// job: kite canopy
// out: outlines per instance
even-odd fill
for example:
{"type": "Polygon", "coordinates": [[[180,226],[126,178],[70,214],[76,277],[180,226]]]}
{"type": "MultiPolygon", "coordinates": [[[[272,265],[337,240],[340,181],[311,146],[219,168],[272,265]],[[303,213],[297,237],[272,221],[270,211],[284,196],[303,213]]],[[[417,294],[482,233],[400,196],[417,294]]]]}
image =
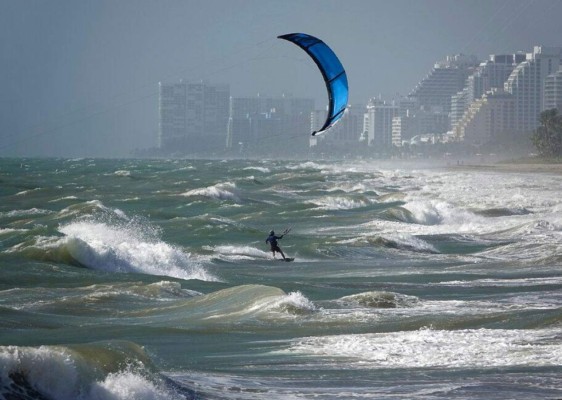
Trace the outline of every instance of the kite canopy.
{"type": "Polygon", "coordinates": [[[319,130],[312,133],[313,136],[324,132],[336,123],[344,114],[348,100],[348,83],[346,73],[341,63],[333,51],[321,40],[310,35],[302,33],[292,33],[279,36],[277,37],[291,42],[300,47],[314,60],[321,72],[325,81],[329,97],[329,108],[327,118],[323,126],[319,130]]]}

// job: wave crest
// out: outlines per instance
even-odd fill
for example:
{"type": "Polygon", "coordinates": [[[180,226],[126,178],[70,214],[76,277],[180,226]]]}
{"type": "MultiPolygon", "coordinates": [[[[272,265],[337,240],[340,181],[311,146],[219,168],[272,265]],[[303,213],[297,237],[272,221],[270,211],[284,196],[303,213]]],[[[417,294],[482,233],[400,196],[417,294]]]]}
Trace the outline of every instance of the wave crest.
{"type": "Polygon", "coordinates": [[[101,220],[92,217],[73,221],[58,228],[64,237],[37,237],[33,240],[12,247],[9,252],[20,252],[29,258],[59,262],[76,265],[107,272],[138,273],[167,276],[186,280],[195,279],[206,281],[216,281],[216,277],[206,271],[191,255],[172,245],[163,242],[160,238],[160,230],[141,220],[135,219],[118,219],[105,217],[101,220]]]}
{"type": "Polygon", "coordinates": [[[171,387],[167,386],[164,380],[154,370],[150,360],[139,346],[131,342],[113,341],[101,343],[84,345],[27,347],[7,346],[0,346],[0,397],[22,399],[49,399],[68,400],[79,399],[88,400],[111,399],[118,400],[132,399],[187,399],[171,387]]]}
{"type": "Polygon", "coordinates": [[[200,196],[220,200],[228,200],[233,201],[237,203],[241,201],[235,184],[230,182],[223,183],[219,183],[215,185],[197,189],[190,190],[182,194],[183,196],[190,197],[200,196]]]}

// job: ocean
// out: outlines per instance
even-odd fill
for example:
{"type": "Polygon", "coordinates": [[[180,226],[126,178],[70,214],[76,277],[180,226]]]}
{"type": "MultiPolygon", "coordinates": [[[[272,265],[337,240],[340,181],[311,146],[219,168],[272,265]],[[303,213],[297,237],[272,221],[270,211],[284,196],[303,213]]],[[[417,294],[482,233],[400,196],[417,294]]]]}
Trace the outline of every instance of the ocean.
{"type": "Polygon", "coordinates": [[[367,161],[17,159],[0,159],[0,399],[526,399],[562,399],[562,188],[560,175],[395,164],[367,161]],[[291,227],[291,231],[278,242],[292,263],[274,260],[264,241],[272,228],[279,234],[291,227]]]}

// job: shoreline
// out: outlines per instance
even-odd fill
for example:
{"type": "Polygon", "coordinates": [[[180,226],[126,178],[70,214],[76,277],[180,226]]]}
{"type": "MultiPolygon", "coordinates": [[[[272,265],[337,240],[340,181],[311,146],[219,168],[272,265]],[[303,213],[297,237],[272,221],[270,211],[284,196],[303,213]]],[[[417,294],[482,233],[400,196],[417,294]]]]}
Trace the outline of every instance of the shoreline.
{"type": "Polygon", "coordinates": [[[452,165],[447,168],[453,170],[480,171],[502,172],[511,173],[542,173],[562,175],[562,164],[534,163],[489,163],[485,164],[474,164],[452,165]]]}

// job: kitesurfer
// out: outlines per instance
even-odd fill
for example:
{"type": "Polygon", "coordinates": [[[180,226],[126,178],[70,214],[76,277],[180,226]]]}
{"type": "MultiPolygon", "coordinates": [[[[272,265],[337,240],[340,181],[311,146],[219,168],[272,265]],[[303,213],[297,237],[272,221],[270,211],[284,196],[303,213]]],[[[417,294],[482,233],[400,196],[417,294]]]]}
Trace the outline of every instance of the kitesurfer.
{"type": "Polygon", "coordinates": [[[271,230],[265,242],[270,244],[270,247],[273,254],[273,258],[275,258],[275,253],[278,252],[282,255],[284,261],[286,258],[283,252],[278,245],[277,239],[278,240],[282,239],[285,233],[280,236],[276,236],[274,230],[271,230]]]}

